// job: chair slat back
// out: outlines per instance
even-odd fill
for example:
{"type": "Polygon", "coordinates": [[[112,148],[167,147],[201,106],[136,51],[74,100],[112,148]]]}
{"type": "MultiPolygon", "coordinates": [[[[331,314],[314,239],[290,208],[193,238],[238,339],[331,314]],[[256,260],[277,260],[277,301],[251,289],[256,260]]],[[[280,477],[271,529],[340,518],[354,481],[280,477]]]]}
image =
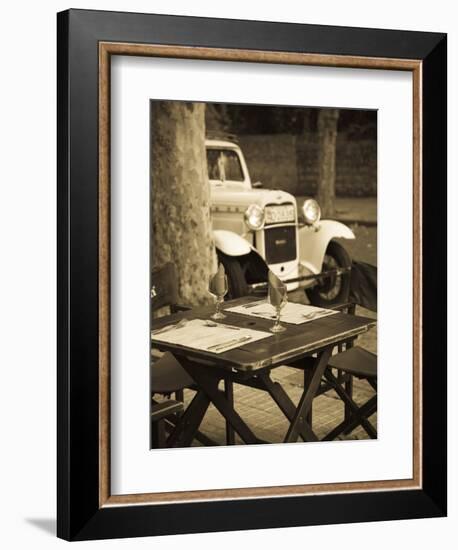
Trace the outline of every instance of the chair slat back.
{"type": "Polygon", "coordinates": [[[355,314],[356,306],[357,304],[353,302],[348,302],[344,303],[338,304],[332,307],[332,309],[337,310],[343,313],[347,313],[353,315],[355,314]]]}
{"type": "Polygon", "coordinates": [[[349,301],[375,312],[377,311],[377,267],[365,262],[357,261],[352,261],[350,284],[349,301]]]}
{"type": "Polygon", "coordinates": [[[170,262],[161,267],[152,270],[151,277],[151,310],[154,312],[161,308],[169,306],[171,308],[178,303],[178,296],[177,277],[175,265],[170,262]]]}

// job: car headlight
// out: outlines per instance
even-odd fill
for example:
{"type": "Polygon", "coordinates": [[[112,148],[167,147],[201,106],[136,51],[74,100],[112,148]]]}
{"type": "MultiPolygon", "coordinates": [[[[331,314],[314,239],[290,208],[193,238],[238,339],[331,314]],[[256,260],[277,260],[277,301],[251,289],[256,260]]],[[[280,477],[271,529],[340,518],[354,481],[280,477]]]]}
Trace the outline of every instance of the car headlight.
{"type": "Polygon", "coordinates": [[[245,217],[245,221],[248,226],[251,230],[258,230],[262,228],[264,224],[264,220],[265,218],[264,213],[264,209],[256,204],[252,204],[246,209],[244,217],[245,217]]]}
{"type": "Polygon", "coordinates": [[[313,199],[306,199],[303,204],[302,209],[303,214],[305,223],[311,225],[315,224],[320,220],[321,214],[321,210],[319,205],[317,201],[313,199]]]}

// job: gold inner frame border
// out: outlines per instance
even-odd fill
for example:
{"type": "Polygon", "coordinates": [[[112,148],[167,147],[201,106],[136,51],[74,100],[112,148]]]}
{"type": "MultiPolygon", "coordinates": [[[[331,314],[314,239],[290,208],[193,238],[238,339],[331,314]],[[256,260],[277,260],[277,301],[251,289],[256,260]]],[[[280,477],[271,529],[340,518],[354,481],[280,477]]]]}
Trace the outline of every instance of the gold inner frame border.
{"type": "Polygon", "coordinates": [[[368,57],[251,50],[110,42],[99,42],[99,49],[99,209],[99,454],[99,507],[114,506],[155,504],[279,497],[339,493],[421,489],[422,471],[421,464],[422,448],[421,363],[422,321],[421,317],[422,259],[422,213],[421,194],[422,172],[421,166],[422,106],[422,61],[413,59],[377,58],[368,57]],[[413,78],[413,333],[413,474],[411,479],[376,480],[372,481],[224,489],[115,495],[110,493],[110,115],[111,59],[112,55],[157,57],[187,59],[318,66],[331,67],[411,71],[413,78]]]}

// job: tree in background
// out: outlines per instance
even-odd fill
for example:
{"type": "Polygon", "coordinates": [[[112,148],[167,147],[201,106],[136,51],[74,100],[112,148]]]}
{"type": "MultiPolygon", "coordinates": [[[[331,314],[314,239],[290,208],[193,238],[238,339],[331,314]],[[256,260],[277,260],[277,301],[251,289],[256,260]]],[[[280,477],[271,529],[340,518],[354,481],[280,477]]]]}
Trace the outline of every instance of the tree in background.
{"type": "Polygon", "coordinates": [[[210,302],[208,290],[208,277],[215,266],[216,259],[210,219],[210,192],[208,184],[205,142],[205,103],[200,103],[165,101],[151,101],[151,138],[152,158],[151,205],[151,230],[150,249],[151,268],[159,267],[170,261],[176,264],[180,299],[191,306],[210,302]]]}
{"type": "Polygon", "coordinates": [[[222,137],[231,132],[231,120],[229,112],[229,104],[206,103],[205,106],[205,117],[206,131],[207,135],[218,135],[222,137]]]}
{"type": "Polygon", "coordinates": [[[321,208],[323,217],[332,217],[335,211],[336,149],[337,127],[339,116],[339,109],[326,108],[319,111],[317,120],[318,140],[318,173],[317,200],[321,208]]]}

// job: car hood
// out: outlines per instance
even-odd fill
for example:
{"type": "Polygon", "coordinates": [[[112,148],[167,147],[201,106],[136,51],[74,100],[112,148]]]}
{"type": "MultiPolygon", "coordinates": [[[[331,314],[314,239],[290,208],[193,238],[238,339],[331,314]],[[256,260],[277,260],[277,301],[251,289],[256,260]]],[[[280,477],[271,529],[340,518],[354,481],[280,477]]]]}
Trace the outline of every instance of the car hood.
{"type": "Polygon", "coordinates": [[[263,207],[267,204],[279,204],[287,202],[296,203],[294,196],[286,192],[279,190],[255,189],[240,188],[240,186],[232,186],[228,185],[219,187],[211,185],[211,201],[213,205],[219,205],[248,206],[252,204],[256,204],[263,207]]]}

